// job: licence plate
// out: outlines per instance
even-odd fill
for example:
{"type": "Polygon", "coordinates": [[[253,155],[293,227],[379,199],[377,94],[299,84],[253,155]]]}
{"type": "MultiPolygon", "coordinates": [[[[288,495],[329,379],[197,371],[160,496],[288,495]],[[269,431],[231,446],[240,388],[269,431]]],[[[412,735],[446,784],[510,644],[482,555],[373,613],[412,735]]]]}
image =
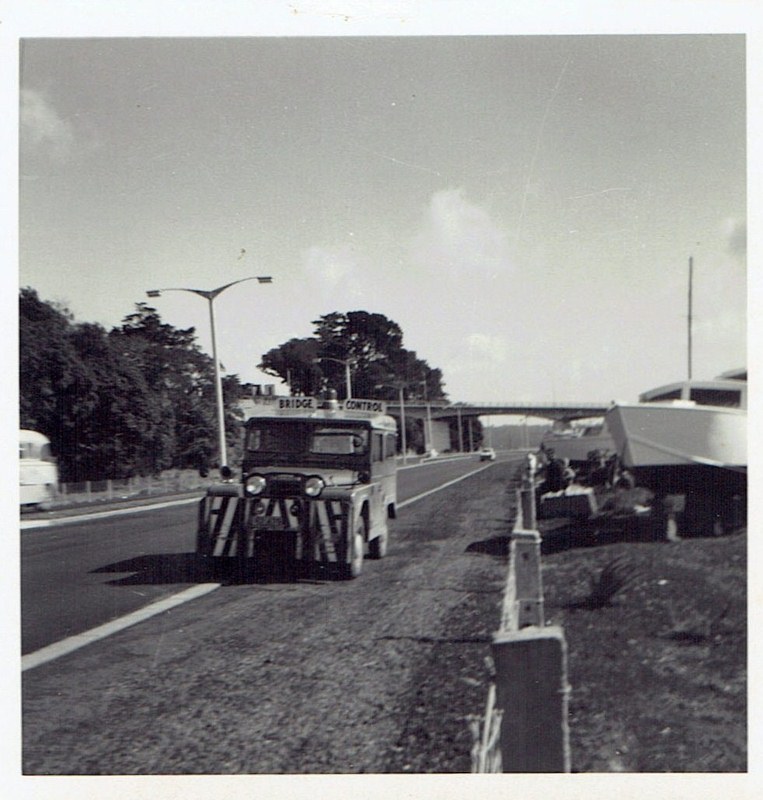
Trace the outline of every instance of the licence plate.
{"type": "Polygon", "coordinates": [[[256,531],[283,531],[287,530],[287,526],[286,521],[280,518],[264,517],[255,519],[253,526],[256,531]]]}

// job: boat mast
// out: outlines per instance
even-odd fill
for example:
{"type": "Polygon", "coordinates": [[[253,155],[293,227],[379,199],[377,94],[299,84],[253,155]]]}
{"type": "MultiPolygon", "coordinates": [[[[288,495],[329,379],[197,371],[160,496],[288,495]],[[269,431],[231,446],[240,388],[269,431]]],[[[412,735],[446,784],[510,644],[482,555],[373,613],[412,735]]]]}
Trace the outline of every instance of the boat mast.
{"type": "Polygon", "coordinates": [[[688,346],[687,350],[688,366],[688,379],[691,380],[692,376],[692,294],[693,272],[693,257],[689,257],[689,262],[688,302],[688,346]]]}

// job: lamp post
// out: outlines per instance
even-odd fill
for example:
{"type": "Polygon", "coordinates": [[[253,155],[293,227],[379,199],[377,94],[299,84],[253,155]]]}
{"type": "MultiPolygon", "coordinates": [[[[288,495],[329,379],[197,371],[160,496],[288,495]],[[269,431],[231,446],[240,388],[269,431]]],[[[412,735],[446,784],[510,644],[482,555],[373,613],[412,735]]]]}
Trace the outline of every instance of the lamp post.
{"type": "Polygon", "coordinates": [[[352,399],[351,373],[350,366],[355,363],[353,359],[342,359],[331,357],[319,357],[314,359],[313,358],[313,363],[318,363],[322,361],[332,361],[344,365],[345,372],[346,394],[346,399],[352,399]]]}
{"type": "Polygon", "coordinates": [[[229,283],[212,290],[205,290],[177,287],[149,290],[145,293],[152,298],[160,297],[162,292],[169,291],[184,291],[196,294],[206,299],[209,305],[212,351],[214,370],[219,452],[221,469],[227,466],[227,460],[222,383],[219,361],[217,354],[215,321],[213,300],[228,288],[236,284],[250,280],[256,280],[262,284],[272,283],[272,276],[252,276],[229,283]]]}

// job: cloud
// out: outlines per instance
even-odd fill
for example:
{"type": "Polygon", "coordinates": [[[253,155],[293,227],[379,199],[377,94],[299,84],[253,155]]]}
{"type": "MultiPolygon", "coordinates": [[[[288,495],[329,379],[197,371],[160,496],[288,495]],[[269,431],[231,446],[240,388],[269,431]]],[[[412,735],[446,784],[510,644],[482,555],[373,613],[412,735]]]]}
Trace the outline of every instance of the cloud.
{"type": "Polygon", "coordinates": [[[739,258],[746,258],[747,246],[747,221],[729,218],[724,221],[722,229],[726,242],[727,251],[732,255],[739,258]]]}
{"type": "Polygon", "coordinates": [[[511,271],[512,266],[506,234],[486,210],[468,200],[461,189],[450,189],[435,192],[426,211],[420,231],[413,239],[411,247],[411,259],[414,263],[436,271],[441,274],[457,275],[463,273],[498,274],[511,271]]]}
{"type": "Polygon", "coordinates": [[[473,333],[467,336],[466,342],[470,358],[470,362],[482,362],[487,361],[494,364],[505,362],[507,357],[508,349],[507,342],[503,337],[479,333],[473,333]]]}
{"type": "Polygon", "coordinates": [[[20,112],[20,123],[23,142],[30,146],[37,148],[47,147],[50,153],[56,157],[65,157],[69,152],[74,142],[74,131],[72,125],[61,117],[45,97],[41,93],[34,90],[25,89],[20,92],[21,105],[20,112]]]}
{"type": "Polygon", "coordinates": [[[308,248],[302,252],[302,279],[312,301],[332,310],[344,310],[342,306],[368,302],[370,286],[366,277],[370,271],[367,260],[354,244],[348,243],[330,247],[315,245],[308,248]]]}
{"type": "Polygon", "coordinates": [[[356,267],[356,261],[349,245],[332,250],[318,246],[313,246],[304,251],[304,269],[311,278],[318,281],[322,285],[333,287],[346,280],[351,276],[356,267]]]}

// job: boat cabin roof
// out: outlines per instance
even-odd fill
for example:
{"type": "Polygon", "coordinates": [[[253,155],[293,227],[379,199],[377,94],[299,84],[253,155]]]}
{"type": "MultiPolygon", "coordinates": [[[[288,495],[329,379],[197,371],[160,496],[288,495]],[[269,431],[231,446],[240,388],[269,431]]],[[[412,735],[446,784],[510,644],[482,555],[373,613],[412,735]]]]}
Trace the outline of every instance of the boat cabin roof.
{"type": "Polygon", "coordinates": [[[737,378],[731,379],[718,378],[711,380],[687,380],[664,385],[642,393],[639,397],[639,401],[643,403],[655,402],[692,401],[698,405],[733,408],[746,408],[746,382],[737,378]]]}

